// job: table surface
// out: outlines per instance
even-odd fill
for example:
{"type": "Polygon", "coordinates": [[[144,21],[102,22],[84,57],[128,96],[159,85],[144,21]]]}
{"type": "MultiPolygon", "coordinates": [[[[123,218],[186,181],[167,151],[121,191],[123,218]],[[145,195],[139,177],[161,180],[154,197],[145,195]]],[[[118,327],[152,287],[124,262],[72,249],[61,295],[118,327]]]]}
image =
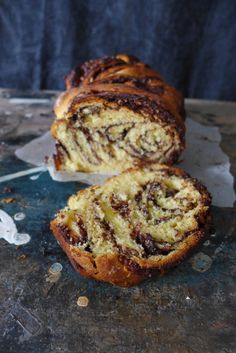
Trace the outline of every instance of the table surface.
{"type": "MultiPolygon", "coordinates": [[[[64,206],[69,195],[87,186],[77,182],[59,183],[52,180],[47,172],[43,172],[35,181],[26,176],[0,184],[0,208],[12,215],[18,212],[24,212],[26,216],[24,220],[17,222],[18,231],[31,234],[31,241],[23,246],[14,246],[0,239],[0,353],[48,353],[67,352],[90,353],[152,353],[160,352],[169,353],[188,353],[193,352],[236,353],[236,307],[235,302],[236,290],[236,246],[235,242],[236,218],[236,208],[226,208],[212,207],[215,229],[210,237],[210,243],[201,246],[200,251],[211,257],[213,262],[209,270],[203,273],[197,272],[192,267],[189,259],[167,275],[156,280],[149,280],[134,288],[124,289],[84,278],[74,271],[50,231],[48,223],[58,209],[64,206]],[[55,262],[59,262],[63,265],[62,275],[56,283],[47,282],[48,269],[55,262]],[[89,303],[87,307],[79,307],[76,300],[80,296],[87,296],[89,303]]],[[[32,166],[17,159],[14,155],[15,149],[48,130],[53,118],[52,106],[58,92],[40,92],[36,93],[11,90],[0,90],[0,176],[26,169],[32,166]]],[[[218,126],[222,135],[222,148],[230,158],[232,174],[236,175],[236,103],[216,102],[190,99],[185,101],[188,116],[207,125],[218,126]]]]}

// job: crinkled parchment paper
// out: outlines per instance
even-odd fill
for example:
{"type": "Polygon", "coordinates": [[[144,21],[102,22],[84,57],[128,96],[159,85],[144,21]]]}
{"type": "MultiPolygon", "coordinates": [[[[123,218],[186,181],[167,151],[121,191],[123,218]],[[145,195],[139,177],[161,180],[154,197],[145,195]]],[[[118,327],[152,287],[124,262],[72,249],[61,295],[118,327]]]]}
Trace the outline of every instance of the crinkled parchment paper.
{"type": "MultiPolygon", "coordinates": [[[[197,178],[206,186],[213,196],[213,202],[214,206],[231,207],[236,199],[233,185],[234,179],[230,171],[230,162],[228,157],[222,150],[220,146],[221,136],[218,128],[203,125],[188,118],[186,121],[187,132],[186,133],[186,149],[181,157],[181,163],[178,165],[192,176],[197,178]]],[[[33,140],[21,148],[15,151],[17,157],[27,162],[37,166],[41,166],[45,165],[45,156],[52,156],[54,149],[54,142],[50,135],[50,131],[39,138],[33,140]]],[[[51,176],[54,180],[63,182],[70,181],[79,181],[90,185],[97,184],[102,184],[107,177],[117,174],[80,173],[80,172],[75,173],[59,172],[55,170],[54,165],[51,158],[49,158],[48,169],[51,176]]]]}

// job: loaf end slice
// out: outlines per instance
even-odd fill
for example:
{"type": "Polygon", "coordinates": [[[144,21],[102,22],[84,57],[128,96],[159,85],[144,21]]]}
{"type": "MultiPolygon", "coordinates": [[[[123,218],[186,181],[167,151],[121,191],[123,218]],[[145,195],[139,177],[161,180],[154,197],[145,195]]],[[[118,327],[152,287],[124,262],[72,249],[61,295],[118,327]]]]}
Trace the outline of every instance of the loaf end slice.
{"type": "Polygon", "coordinates": [[[124,287],[133,286],[148,277],[162,274],[182,261],[205,238],[210,221],[210,212],[211,196],[203,185],[180,169],[163,165],[154,165],[148,168],[134,168],[126,171],[118,176],[111,178],[102,186],[94,186],[79,192],[70,198],[67,207],[59,212],[51,223],[51,229],[73,265],[82,275],[124,287]]]}

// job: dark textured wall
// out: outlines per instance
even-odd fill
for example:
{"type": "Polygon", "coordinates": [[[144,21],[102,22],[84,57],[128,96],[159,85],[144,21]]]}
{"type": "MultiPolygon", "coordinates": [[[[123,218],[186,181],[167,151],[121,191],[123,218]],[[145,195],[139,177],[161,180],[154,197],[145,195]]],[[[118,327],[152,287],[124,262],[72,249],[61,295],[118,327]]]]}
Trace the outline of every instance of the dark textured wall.
{"type": "Polygon", "coordinates": [[[0,0],[0,41],[1,45],[0,62],[0,87],[43,89],[62,89],[64,85],[62,78],[68,70],[77,64],[91,58],[123,52],[127,52],[137,56],[157,69],[167,81],[179,88],[189,97],[231,100],[236,100],[236,0],[76,0],[0,0]]]}

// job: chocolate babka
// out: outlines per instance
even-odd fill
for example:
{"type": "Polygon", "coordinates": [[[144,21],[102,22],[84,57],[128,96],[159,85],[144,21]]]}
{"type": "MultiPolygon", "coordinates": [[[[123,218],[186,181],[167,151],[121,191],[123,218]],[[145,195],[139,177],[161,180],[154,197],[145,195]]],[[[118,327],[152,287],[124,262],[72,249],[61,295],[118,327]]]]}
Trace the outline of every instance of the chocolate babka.
{"type": "Polygon", "coordinates": [[[99,172],[122,171],[133,166],[144,166],[154,162],[166,163],[170,164],[175,162],[184,148],[184,137],[185,131],[183,98],[181,94],[162,80],[158,73],[137,59],[127,55],[116,55],[118,56],[89,61],[80,68],[74,70],[65,78],[67,91],[58,98],[54,108],[56,118],[51,129],[52,135],[56,141],[56,152],[54,156],[55,164],[58,170],[93,172],[99,172]]]}
{"type": "Polygon", "coordinates": [[[210,219],[209,210],[211,198],[205,187],[180,169],[162,165],[152,165],[151,167],[139,168],[133,168],[107,180],[102,186],[93,186],[79,192],[68,200],[68,207],[58,212],[55,219],[51,223],[51,229],[73,265],[82,275],[126,287],[135,285],[146,277],[161,274],[184,259],[188,253],[200,243],[206,233],[210,219]]]}

